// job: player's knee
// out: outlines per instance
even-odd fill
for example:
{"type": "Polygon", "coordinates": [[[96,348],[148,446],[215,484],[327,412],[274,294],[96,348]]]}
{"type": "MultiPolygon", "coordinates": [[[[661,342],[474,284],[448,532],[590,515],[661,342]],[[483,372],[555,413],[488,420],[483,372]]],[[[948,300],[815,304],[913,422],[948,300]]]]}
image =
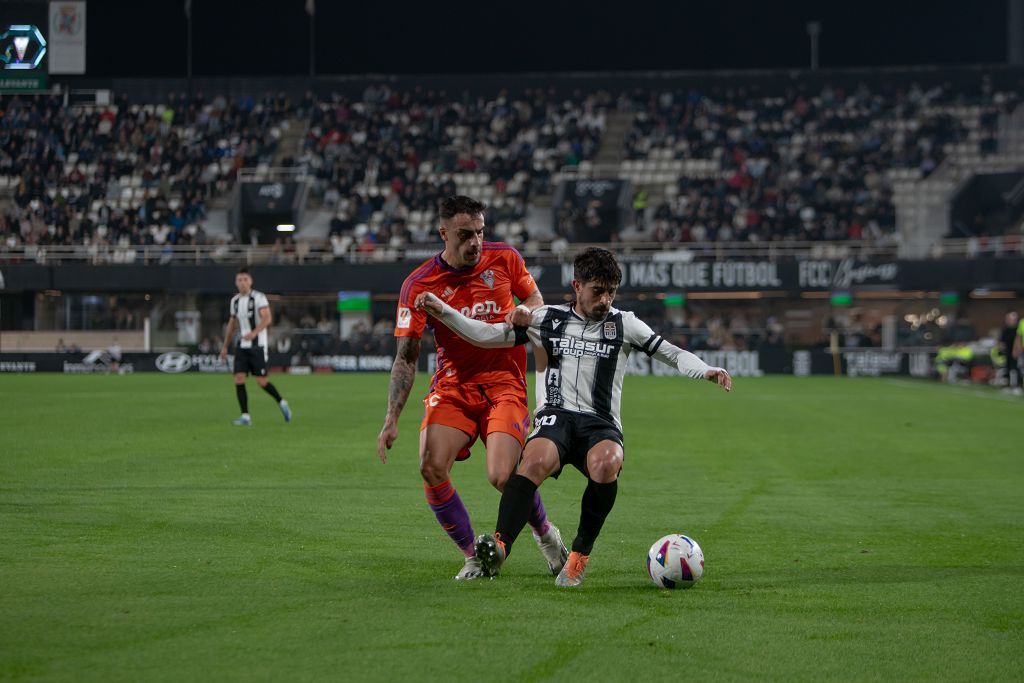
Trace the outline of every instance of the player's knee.
{"type": "Polygon", "coordinates": [[[234,376],[234,380],[236,385],[245,384],[245,373],[236,373],[234,376]]]}
{"type": "Polygon", "coordinates": [[[525,457],[518,467],[518,473],[539,485],[542,482],[555,470],[556,465],[548,461],[548,459],[541,456],[525,457]]]}
{"type": "Polygon", "coordinates": [[[427,484],[433,486],[444,482],[449,476],[448,469],[443,462],[439,462],[429,457],[429,452],[421,459],[420,468],[421,476],[427,484]]]}
{"type": "Polygon", "coordinates": [[[488,474],[488,479],[493,487],[499,491],[503,491],[511,473],[506,472],[489,471],[488,474]]]}
{"type": "Polygon", "coordinates": [[[610,450],[594,454],[589,458],[588,469],[589,477],[595,481],[602,483],[608,483],[616,479],[621,469],[622,459],[620,455],[614,451],[610,450]]]}

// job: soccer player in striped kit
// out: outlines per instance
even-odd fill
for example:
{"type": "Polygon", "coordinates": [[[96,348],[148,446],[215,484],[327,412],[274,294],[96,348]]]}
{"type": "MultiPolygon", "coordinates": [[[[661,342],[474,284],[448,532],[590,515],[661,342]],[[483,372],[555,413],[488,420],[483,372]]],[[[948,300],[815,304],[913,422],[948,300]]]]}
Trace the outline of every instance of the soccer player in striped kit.
{"type": "Polygon", "coordinates": [[[237,327],[240,337],[234,353],[234,379],[237,397],[241,411],[241,416],[232,422],[237,426],[248,426],[253,423],[248,410],[248,398],[245,383],[247,374],[254,374],[260,387],[274,399],[287,422],[291,421],[292,413],[287,401],[283,399],[277,389],[267,378],[268,342],[268,329],[272,321],[269,303],[264,293],[253,289],[253,279],[247,268],[242,267],[236,274],[235,283],[239,293],[232,297],[229,307],[230,316],[220,354],[221,360],[226,360],[228,349],[237,327]]]}
{"type": "MultiPolygon", "coordinates": [[[[472,580],[483,573],[474,551],[474,534],[468,513],[449,476],[454,462],[469,457],[471,445],[478,437],[485,443],[488,479],[500,492],[518,464],[530,425],[526,386],[526,355],[523,349],[480,349],[468,343],[442,325],[434,325],[438,364],[424,403],[424,413],[419,436],[419,459],[427,501],[437,520],[466,558],[455,580],[472,580]]],[[[531,310],[543,304],[543,299],[521,256],[511,245],[483,241],[485,205],[469,197],[457,196],[445,199],[440,206],[440,235],[445,245],[444,250],[412,271],[402,286],[398,304],[395,333],[399,343],[390,379],[388,405],[384,425],[378,437],[378,456],[383,463],[398,436],[397,422],[413,385],[422,334],[429,317],[413,305],[418,294],[430,291],[483,325],[509,320],[520,325],[529,323],[531,310]],[[523,303],[515,307],[513,294],[523,303]]],[[[548,521],[539,493],[534,492],[527,503],[527,520],[551,573],[558,574],[568,554],[557,528],[548,521]]]]}
{"type": "Polygon", "coordinates": [[[731,391],[731,377],[724,369],[708,366],[700,358],[667,342],[631,312],[617,310],[612,306],[622,273],[611,251],[591,247],[576,257],[574,264],[574,302],[535,308],[528,328],[508,324],[482,325],[427,292],[417,298],[416,304],[465,339],[484,348],[504,348],[533,342],[536,356],[536,409],[533,432],[529,436],[517,473],[508,479],[500,501],[496,533],[480,535],[474,546],[485,575],[497,576],[526,520],[528,505],[541,483],[551,475],[557,478],[566,464],[578,468],[589,480],[582,498],[579,526],[567,561],[556,579],[556,586],[580,586],[595,542],[615,500],[624,454],[620,412],[623,380],[630,353],[637,349],[695,379],[707,379],[731,391]]]}

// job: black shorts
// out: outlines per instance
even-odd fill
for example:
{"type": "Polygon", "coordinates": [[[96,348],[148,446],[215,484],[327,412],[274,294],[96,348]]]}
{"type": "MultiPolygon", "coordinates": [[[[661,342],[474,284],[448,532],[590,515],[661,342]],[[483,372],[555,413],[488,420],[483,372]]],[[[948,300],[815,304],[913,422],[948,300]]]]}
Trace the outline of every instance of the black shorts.
{"type": "Polygon", "coordinates": [[[253,375],[262,377],[267,375],[267,363],[266,350],[258,346],[247,348],[235,348],[233,369],[234,373],[249,373],[253,375]]]}
{"type": "Polygon", "coordinates": [[[594,415],[573,412],[555,408],[545,408],[535,415],[534,430],[527,439],[527,443],[537,438],[550,439],[556,446],[559,452],[560,468],[551,475],[557,478],[566,465],[573,465],[586,476],[586,456],[590,449],[601,441],[610,440],[623,446],[623,434],[614,424],[594,415]]]}

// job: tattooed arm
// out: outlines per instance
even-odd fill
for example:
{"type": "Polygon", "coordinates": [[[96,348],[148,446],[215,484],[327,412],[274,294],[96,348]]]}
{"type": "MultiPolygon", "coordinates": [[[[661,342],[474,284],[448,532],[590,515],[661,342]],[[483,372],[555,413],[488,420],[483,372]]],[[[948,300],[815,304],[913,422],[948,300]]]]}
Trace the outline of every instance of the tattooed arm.
{"type": "Polygon", "coordinates": [[[386,450],[390,449],[398,436],[397,422],[407,400],[415,380],[417,362],[420,350],[421,339],[413,337],[399,337],[398,348],[390,376],[388,406],[384,424],[378,438],[378,455],[382,463],[387,463],[386,450]]]}

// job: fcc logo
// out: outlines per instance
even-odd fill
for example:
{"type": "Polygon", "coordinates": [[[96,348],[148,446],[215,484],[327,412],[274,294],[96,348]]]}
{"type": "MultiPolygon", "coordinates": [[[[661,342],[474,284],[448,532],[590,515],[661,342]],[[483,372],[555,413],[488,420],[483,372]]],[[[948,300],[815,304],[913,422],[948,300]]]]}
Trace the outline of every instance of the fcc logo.
{"type": "Polygon", "coordinates": [[[162,372],[175,374],[187,371],[191,368],[192,364],[190,356],[186,353],[175,351],[162,353],[155,361],[157,369],[162,372]]]}

